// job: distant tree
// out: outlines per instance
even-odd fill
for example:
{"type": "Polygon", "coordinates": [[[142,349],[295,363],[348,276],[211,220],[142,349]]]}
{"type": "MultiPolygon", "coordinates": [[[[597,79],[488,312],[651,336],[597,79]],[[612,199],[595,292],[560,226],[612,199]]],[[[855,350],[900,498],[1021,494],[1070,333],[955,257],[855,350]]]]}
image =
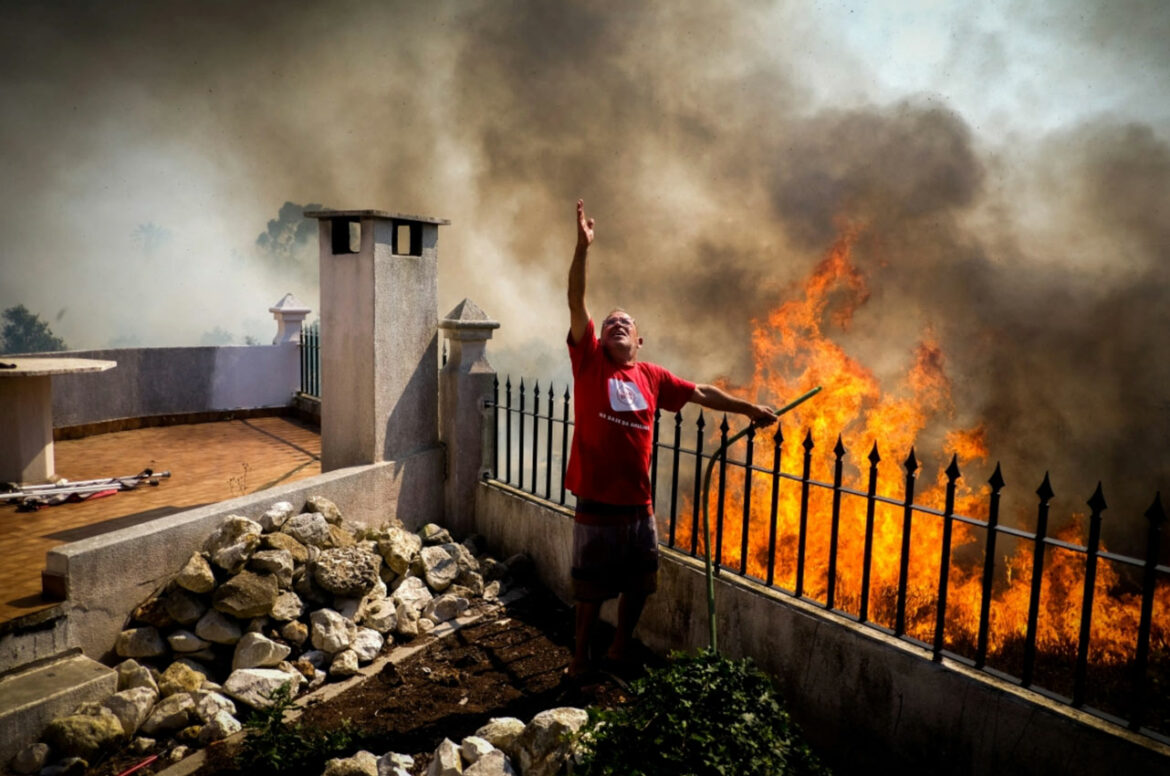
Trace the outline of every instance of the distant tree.
{"type": "Polygon", "coordinates": [[[268,221],[266,230],[257,237],[256,244],[263,254],[275,265],[281,267],[293,266],[302,270],[315,268],[313,261],[316,257],[316,251],[311,249],[316,243],[318,228],[316,220],[304,218],[304,211],[321,209],[323,205],[312,203],[301,206],[290,201],[282,205],[276,218],[268,221]]]}
{"type": "Polygon", "coordinates": [[[46,322],[40,320],[39,316],[30,312],[24,305],[18,305],[7,309],[2,313],[3,327],[0,333],[0,353],[28,353],[62,351],[67,349],[66,343],[60,338],[54,335],[46,322]]]}
{"type": "Polygon", "coordinates": [[[229,332],[218,326],[211,330],[205,331],[201,336],[199,343],[202,346],[213,346],[228,345],[233,343],[234,339],[233,335],[229,332]]]}

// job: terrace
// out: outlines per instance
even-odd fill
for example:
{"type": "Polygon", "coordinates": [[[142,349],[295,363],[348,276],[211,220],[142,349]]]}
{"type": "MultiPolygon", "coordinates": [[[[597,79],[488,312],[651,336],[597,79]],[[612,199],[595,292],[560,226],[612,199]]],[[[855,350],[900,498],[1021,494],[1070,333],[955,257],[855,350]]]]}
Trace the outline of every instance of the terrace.
{"type": "MultiPolygon", "coordinates": [[[[259,348],[92,353],[119,361],[120,388],[99,387],[92,375],[71,377],[55,386],[54,413],[62,427],[106,430],[117,419],[247,411],[270,416],[114,432],[59,443],[58,470],[76,479],[92,472],[127,474],[150,464],[176,473],[158,488],[11,518],[54,525],[18,549],[28,560],[47,550],[44,587],[65,599],[33,627],[10,627],[0,638],[0,672],[76,651],[96,660],[108,655],[127,612],[184,563],[206,534],[228,514],[258,515],[279,499],[301,503],[310,492],[328,496],[358,523],[373,525],[396,516],[410,529],[435,520],[458,534],[480,532],[498,554],[528,553],[543,584],[566,600],[571,526],[558,471],[572,426],[567,397],[546,387],[514,402],[510,382],[500,386],[487,358],[487,342],[497,324],[467,299],[439,321],[436,312],[437,219],[370,211],[318,211],[321,250],[320,434],[273,412],[290,412],[304,354],[290,338],[259,348]],[[187,360],[205,390],[191,398],[188,379],[166,391],[166,377],[187,360]],[[177,445],[184,437],[192,446],[184,458],[177,445]],[[450,355],[439,357],[439,336],[444,338],[450,355]],[[69,522],[83,511],[92,516],[87,523],[69,522]],[[110,457],[98,470],[104,444],[110,457]]],[[[730,656],[751,656],[773,675],[813,742],[861,763],[874,747],[945,772],[1099,772],[1107,768],[1163,769],[1170,751],[1158,729],[1078,708],[1020,678],[983,671],[940,627],[924,629],[904,622],[910,575],[906,567],[875,600],[893,597],[893,607],[862,604],[872,585],[836,582],[839,531],[869,544],[874,530],[840,518],[842,501],[925,517],[955,520],[953,502],[940,509],[915,504],[912,466],[900,498],[810,477],[811,442],[800,475],[781,472],[780,439],[769,439],[770,457],[759,452],[759,439],[720,459],[713,503],[720,645],[730,656]],[[833,524],[824,571],[806,572],[808,523],[833,524]],[[777,526],[778,513],[800,524],[780,529],[780,546],[800,546],[791,562],[776,555],[775,533],[765,532],[764,553],[747,551],[753,525],[777,526]],[[797,505],[777,509],[779,484],[797,505]]],[[[693,520],[699,500],[697,473],[718,443],[720,434],[699,424],[692,447],[681,443],[681,417],[671,434],[657,430],[655,478],[664,545],[660,587],[641,623],[638,636],[655,651],[706,646],[705,583],[693,520]]],[[[929,607],[931,624],[946,622],[946,603],[929,607]]],[[[34,594],[3,595],[15,609],[34,594]]],[[[1037,546],[1047,546],[1043,529],[1031,535],[1037,546]]],[[[1149,644],[1149,624],[1136,642],[1149,644]]]]}

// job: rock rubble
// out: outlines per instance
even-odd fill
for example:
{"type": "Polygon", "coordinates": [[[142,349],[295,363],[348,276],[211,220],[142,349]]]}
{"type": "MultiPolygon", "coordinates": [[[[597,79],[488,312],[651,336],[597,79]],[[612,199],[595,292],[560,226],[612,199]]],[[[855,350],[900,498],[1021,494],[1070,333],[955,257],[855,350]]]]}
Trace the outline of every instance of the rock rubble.
{"type": "MultiPolygon", "coordinates": [[[[135,608],[116,643],[118,691],[100,703],[88,703],[51,723],[38,743],[21,752],[10,765],[19,774],[89,766],[85,763],[123,745],[136,752],[166,751],[166,759],[175,761],[191,749],[226,737],[242,729],[236,710],[267,707],[274,693],[286,685],[293,694],[354,673],[392,645],[430,632],[437,624],[467,612],[474,598],[495,598],[501,592],[498,581],[484,587],[485,576],[496,578],[503,563],[468,549],[483,547],[476,538],[457,545],[446,529],[430,523],[415,533],[396,523],[368,531],[348,523],[337,505],[322,496],[311,496],[300,513],[288,501],[275,504],[256,520],[229,515],[156,594],[135,608]]],[[[380,760],[371,756],[356,764],[333,765],[331,773],[406,773],[408,759],[380,760]]],[[[509,773],[501,767],[481,773],[509,773]]]]}

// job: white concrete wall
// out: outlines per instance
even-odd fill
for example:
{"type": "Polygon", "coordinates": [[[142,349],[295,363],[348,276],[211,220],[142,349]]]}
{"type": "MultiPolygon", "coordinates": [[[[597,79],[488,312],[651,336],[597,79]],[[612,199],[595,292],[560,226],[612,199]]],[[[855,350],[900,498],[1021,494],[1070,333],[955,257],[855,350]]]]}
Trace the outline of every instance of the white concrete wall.
{"type": "Polygon", "coordinates": [[[288,406],[299,387],[300,375],[299,345],[290,343],[280,345],[112,349],[88,351],[70,351],[45,355],[112,360],[119,364],[114,369],[101,373],[66,375],[53,378],[53,427],[71,426],[117,419],[224,410],[288,406]]]}
{"type": "MultiPolygon", "coordinates": [[[[750,656],[775,679],[792,713],[813,743],[858,770],[881,772],[882,754],[889,752],[912,773],[970,775],[1041,774],[1170,773],[1170,748],[949,660],[931,662],[927,652],[767,588],[727,576],[715,582],[720,650],[731,657],[750,656]]],[[[540,580],[566,602],[571,599],[570,576],[572,531],[571,512],[497,483],[480,483],[477,492],[477,529],[499,557],[522,551],[533,557],[540,580]]],[[[670,550],[663,551],[658,591],[648,603],[636,635],[656,652],[707,647],[708,640],[706,585],[702,562],[670,550]]],[[[605,607],[606,621],[614,621],[614,603],[605,607]]]]}
{"type": "MultiPolygon", "coordinates": [[[[371,527],[398,518],[411,530],[443,519],[443,453],[438,448],[399,460],[338,470],[250,495],[209,505],[54,548],[47,553],[45,574],[63,577],[67,599],[62,605],[67,616],[67,643],[96,659],[108,657],[131,611],[178,571],[226,516],[236,514],[256,518],[277,501],[291,501],[299,510],[309,495],[324,495],[339,505],[346,520],[371,527]]],[[[9,667],[0,664],[0,674],[9,667]]]]}

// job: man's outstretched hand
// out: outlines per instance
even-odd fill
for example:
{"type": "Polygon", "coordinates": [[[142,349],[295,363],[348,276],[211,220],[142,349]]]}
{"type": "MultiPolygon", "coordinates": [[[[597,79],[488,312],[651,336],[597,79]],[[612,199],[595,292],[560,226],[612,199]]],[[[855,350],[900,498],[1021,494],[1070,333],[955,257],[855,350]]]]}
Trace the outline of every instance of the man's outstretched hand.
{"type": "Polygon", "coordinates": [[[588,248],[594,240],[594,219],[586,217],[584,207],[583,200],[579,199],[576,204],[578,229],[577,230],[577,243],[578,247],[588,248]]]}
{"type": "Polygon", "coordinates": [[[776,422],[778,418],[774,413],[772,409],[764,405],[754,405],[752,409],[744,414],[751,420],[752,424],[758,427],[766,427],[776,422]]]}

